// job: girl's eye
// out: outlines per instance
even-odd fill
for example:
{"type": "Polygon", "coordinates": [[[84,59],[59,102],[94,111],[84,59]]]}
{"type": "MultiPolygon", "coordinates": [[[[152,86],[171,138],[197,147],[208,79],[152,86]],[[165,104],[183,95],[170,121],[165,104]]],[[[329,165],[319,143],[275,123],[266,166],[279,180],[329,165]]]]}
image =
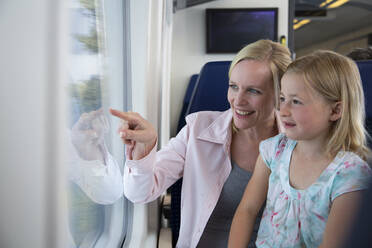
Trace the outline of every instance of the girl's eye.
{"type": "Polygon", "coordinates": [[[284,102],[285,100],[286,99],[282,96],[280,96],[279,99],[280,102],[284,102]]]}
{"type": "Polygon", "coordinates": [[[298,100],[294,99],[293,99],[293,104],[301,104],[303,103],[298,100]]]}
{"type": "Polygon", "coordinates": [[[231,84],[229,84],[229,87],[232,89],[238,89],[237,85],[231,84]]]}

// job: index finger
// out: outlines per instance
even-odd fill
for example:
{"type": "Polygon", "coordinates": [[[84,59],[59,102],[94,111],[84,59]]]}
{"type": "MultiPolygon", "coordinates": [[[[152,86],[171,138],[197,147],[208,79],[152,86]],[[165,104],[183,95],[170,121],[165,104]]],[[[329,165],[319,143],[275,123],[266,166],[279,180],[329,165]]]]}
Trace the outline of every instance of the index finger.
{"type": "Polygon", "coordinates": [[[118,110],[112,109],[110,108],[109,110],[112,115],[129,122],[138,122],[138,119],[134,117],[134,116],[129,113],[120,111],[118,110]]]}

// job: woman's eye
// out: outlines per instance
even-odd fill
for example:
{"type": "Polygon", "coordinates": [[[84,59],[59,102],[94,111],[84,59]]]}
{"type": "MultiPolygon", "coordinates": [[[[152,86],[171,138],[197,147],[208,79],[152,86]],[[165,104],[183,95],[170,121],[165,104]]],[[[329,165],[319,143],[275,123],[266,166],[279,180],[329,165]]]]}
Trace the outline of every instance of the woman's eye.
{"type": "Polygon", "coordinates": [[[236,86],[237,85],[231,84],[228,86],[232,89],[238,89],[238,87],[236,86]]]}
{"type": "Polygon", "coordinates": [[[257,94],[261,94],[261,92],[255,89],[250,89],[248,90],[250,93],[257,94]]]}
{"type": "Polygon", "coordinates": [[[282,102],[286,101],[285,100],[285,98],[281,96],[280,98],[279,96],[279,101],[282,102]]]}
{"type": "Polygon", "coordinates": [[[301,104],[303,103],[298,100],[294,99],[293,102],[293,104],[301,104]]]}

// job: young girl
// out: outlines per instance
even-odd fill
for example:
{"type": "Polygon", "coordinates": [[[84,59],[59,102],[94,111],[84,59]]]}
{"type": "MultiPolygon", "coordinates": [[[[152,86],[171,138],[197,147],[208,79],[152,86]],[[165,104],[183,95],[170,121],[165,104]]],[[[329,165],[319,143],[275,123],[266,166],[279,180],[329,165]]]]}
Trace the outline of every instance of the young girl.
{"type": "Polygon", "coordinates": [[[364,98],[357,66],[350,59],[330,51],[319,51],[294,61],[289,66],[281,81],[280,114],[285,133],[261,142],[260,151],[253,176],[248,185],[233,220],[230,232],[229,247],[245,247],[249,241],[254,221],[259,210],[266,199],[266,207],[261,221],[256,244],[257,248],[266,247],[324,247],[328,248],[339,247],[356,210],[356,206],[362,190],[366,189],[371,170],[365,161],[369,151],[366,145],[366,133],[364,127],[364,98]]]}

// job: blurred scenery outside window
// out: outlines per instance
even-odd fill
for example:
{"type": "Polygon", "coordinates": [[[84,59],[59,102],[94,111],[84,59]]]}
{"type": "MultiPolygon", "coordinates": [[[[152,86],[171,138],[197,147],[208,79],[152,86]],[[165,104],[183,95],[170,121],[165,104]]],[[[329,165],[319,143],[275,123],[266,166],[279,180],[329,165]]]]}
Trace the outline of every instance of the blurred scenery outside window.
{"type": "Polygon", "coordinates": [[[69,247],[79,248],[94,247],[105,229],[105,207],[114,203],[122,197],[122,179],[119,167],[117,163],[110,154],[108,147],[108,133],[110,128],[107,113],[103,106],[109,106],[109,100],[107,94],[108,81],[105,75],[105,67],[106,47],[102,0],[71,0],[70,5],[70,45],[69,68],[69,78],[67,83],[69,120],[67,127],[69,157],[68,162],[68,227],[70,236],[69,247]]]}

